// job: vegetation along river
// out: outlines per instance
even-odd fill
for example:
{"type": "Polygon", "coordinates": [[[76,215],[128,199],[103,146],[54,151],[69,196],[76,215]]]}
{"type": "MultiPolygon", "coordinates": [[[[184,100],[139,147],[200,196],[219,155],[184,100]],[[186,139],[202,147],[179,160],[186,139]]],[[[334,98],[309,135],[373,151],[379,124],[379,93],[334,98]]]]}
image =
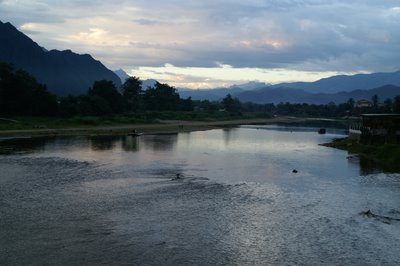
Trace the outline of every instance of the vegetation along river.
{"type": "Polygon", "coordinates": [[[316,128],[273,126],[252,126],[166,135],[144,135],[137,137],[83,137],[0,140],[0,265],[94,265],[98,264],[117,265],[400,265],[400,175],[381,172],[342,151],[318,145],[344,135],[342,131],[328,128],[326,135],[319,135],[316,128]]]}

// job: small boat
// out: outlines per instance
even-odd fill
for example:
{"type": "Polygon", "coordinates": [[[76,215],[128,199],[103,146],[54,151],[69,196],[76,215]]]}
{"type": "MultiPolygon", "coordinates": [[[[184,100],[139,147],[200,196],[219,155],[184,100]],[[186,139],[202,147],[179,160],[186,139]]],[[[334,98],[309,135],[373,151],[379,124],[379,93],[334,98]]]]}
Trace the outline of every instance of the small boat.
{"type": "Polygon", "coordinates": [[[127,136],[136,136],[134,137],[139,136],[143,135],[143,132],[131,131],[133,132],[128,133],[127,136]]]}
{"type": "Polygon", "coordinates": [[[320,128],[318,131],[319,134],[325,134],[326,133],[326,129],[324,128],[320,128]]]}

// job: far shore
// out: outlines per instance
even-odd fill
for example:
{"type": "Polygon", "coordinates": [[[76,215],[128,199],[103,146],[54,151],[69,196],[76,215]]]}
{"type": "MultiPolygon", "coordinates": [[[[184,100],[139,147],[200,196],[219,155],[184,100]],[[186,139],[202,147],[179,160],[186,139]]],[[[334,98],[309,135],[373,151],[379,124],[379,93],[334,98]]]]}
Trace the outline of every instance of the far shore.
{"type": "Polygon", "coordinates": [[[285,116],[263,119],[245,119],[221,121],[192,121],[170,120],[163,120],[158,123],[148,124],[128,124],[109,126],[100,126],[77,128],[59,128],[55,129],[51,128],[22,130],[0,130],[0,140],[6,138],[44,137],[63,136],[87,136],[110,135],[125,135],[135,130],[144,134],[163,134],[185,132],[197,131],[234,126],[254,124],[267,125],[279,123],[292,123],[305,121],[310,119],[285,116]]]}

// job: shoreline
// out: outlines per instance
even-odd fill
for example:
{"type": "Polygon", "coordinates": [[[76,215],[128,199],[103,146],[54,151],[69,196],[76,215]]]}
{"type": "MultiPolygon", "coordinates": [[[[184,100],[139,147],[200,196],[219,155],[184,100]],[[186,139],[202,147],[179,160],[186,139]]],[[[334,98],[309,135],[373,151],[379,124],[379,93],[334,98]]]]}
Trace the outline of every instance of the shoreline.
{"type": "Polygon", "coordinates": [[[400,145],[396,144],[381,144],[369,145],[361,144],[356,140],[347,137],[345,138],[335,139],[328,143],[319,144],[322,146],[329,147],[333,148],[347,151],[350,157],[353,155],[363,158],[374,163],[377,168],[381,169],[385,172],[396,173],[400,173],[400,145]]]}
{"type": "Polygon", "coordinates": [[[279,123],[286,123],[301,122],[309,120],[309,118],[285,117],[273,117],[275,118],[255,119],[244,119],[220,121],[192,121],[168,120],[160,121],[160,123],[154,124],[127,124],[112,126],[103,126],[74,128],[56,128],[17,130],[0,130],[0,140],[4,139],[17,138],[47,137],[64,136],[89,136],[112,135],[125,135],[134,130],[142,132],[146,135],[155,134],[168,134],[186,132],[208,130],[219,128],[230,127],[248,124],[254,124],[267,125],[279,123]]]}

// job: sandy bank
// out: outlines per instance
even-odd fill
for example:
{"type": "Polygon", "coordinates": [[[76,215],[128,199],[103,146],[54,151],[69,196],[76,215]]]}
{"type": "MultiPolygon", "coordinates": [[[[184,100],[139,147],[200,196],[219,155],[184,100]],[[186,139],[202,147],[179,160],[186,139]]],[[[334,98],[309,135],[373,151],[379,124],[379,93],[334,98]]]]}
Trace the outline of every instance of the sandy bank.
{"type": "Polygon", "coordinates": [[[233,126],[249,124],[271,124],[280,123],[299,122],[304,120],[303,118],[287,117],[274,117],[276,118],[262,119],[248,119],[224,121],[190,121],[168,120],[160,121],[160,123],[154,124],[128,124],[113,126],[102,126],[78,128],[59,128],[55,129],[49,128],[43,129],[21,130],[4,130],[0,131],[0,138],[21,137],[61,136],[73,136],[108,135],[125,135],[134,129],[145,134],[156,134],[171,133],[186,132],[202,130],[206,130],[230,126],[233,126]]]}

